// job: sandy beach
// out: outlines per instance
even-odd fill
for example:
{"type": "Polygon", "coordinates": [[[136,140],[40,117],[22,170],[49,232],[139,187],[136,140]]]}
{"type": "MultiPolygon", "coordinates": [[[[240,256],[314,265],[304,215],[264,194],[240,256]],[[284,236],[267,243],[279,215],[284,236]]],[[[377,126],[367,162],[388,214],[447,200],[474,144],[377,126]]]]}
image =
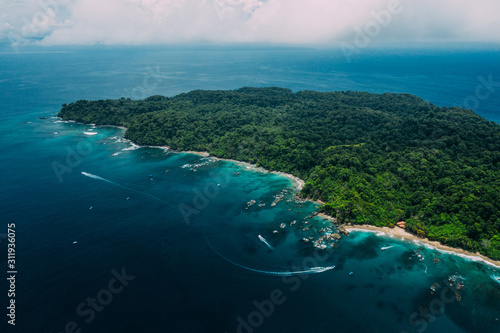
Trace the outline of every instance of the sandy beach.
{"type": "MultiPolygon", "coordinates": [[[[466,258],[470,260],[483,262],[496,267],[500,269],[500,261],[496,261],[489,258],[478,253],[473,253],[459,248],[455,248],[444,245],[436,241],[432,241],[426,238],[420,238],[399,227],[390,228],[388,227],[379,227],[368,225],[353,225],[346,228],[349,231],[356,231],[373,232],[380,236],[399,238],[404,241],[420,242],[425,246],[436,249],[442,252],[455,254],[466,258]]],[[[326,216],[323,213],[322,216],[326,216]]]]}
{"type": "Polygon", "coordinates": [[[302,189],[305,183],[302,179],[287,173],[276,171],[271,171],[266,169],[262,167],[258,167],[257,165],[246,162],[230,159],[222,158],[211,156],[208,152],[186,151],[182,151],[179,153],[185,153],[194,154],[199,156],[211,158],[215,160],[226,161],[231,162],[246,168],[246,169],[258,172],[275,174],[283,176],[295,182],[295,186],[298,190],[302,189]]]}
{"type": "MultiPolygon", "coordinates": [[[[249,163],[236,160],[222,158],[211,156],[209,152],[203,151],[176,151],[179,153],[187,153],[197,155],[203,157],[207,157],[211,158],[215,160],[219,160],[232,162],[251,170],[264,173],[269,173],[281,175],[291,180],[295,183],[295,187],[300,191],[303,187],[305,183],[302,179],[287,173],[276,171],[271,171],[261,167],[259,167],[254,164],[249,163]]],[[[151,146],[141,146],[143,147],[156,148],[173,151],[169,146],[151,146]]],[[[126,127],[113,125],[98,125],[104,127],[109,127],[118,128],[126,131],[127,129],[126,127]]],[[[315,202],[321,204],[321,202],[315,202]]]]}
{"type": "MultiPolygon", "coordinates": [[[[375,233],[379,236],[391,237],[398,238],[404,241],[420,242],[425,246],[436,249],[442,252],[449,253],[464,257],[470,260],[483,262],[490,265],[500,268],[500,261],[496,261],[478,253],[473,253],[465,250],[444,245],[436,241],[432,241],[427,238],[420,238],[413,234],[401,228],[397,227],[392,228],[386,227],[380,227],[369,225],[353,225],[346,228],[349,231],[356,231],[371,232],[375,233]]],[[[295,182],[297,190],[301,190],[305,183],[305,181],[290,174],[282,172],[268,170],[250,163],[229,159],[220,158],[211,156],[208,152],[204,152],[184,151],[184,153],[189,153],[212,158],[216,160],[220,160],[232,162],[245,167],[250,170],[259,172],[277,174],[288,178],[295,182]]],[[[320,205],[325,204],[320,200],[305,199],[320,205]]],[[[333,219],[332,217],[322,213],[317,214],[324,218],[333,219]]]]}
{"type": "MultiPolygon", "coordinates": [[[[349,231],[358,231],[371,232],[375,233],[379,236],[398,238],[402,240],[408,240],[414,242],[419,242],[428,247],[436,249],[442,252],[449,253],[464,257],[470,260],[483,262],[496,267],[500,269],[500,261],[496,261],[478,253],[473,253],[459,248],[455,248],[444,245],[436,241],[432,241],[426,238],[420,238],[399,227],[390,228],[388,227],[380,227],[369,225],[352,225],[345,228],[349,231]]],[[[305,181],[293,175],[277,171],[271,171],[251,163],[211,156],[209,152],[189,151],[179,151],[179,153],[185,153],[194,154],[203,157],[207,157],[216,160],[226,161],[234,163],[256,172],[269,173],[280,175],[286,177],[294,182],[296,189],[300,191],[304,187],[305,181]]],[[[170,150],[170,147],[166,146],[147,146],[153,148],[158,148],[166,150],[170,150]]],[[[320,200],[305,199],[320,205],[325,204],[320,200]]],[[[334,219],[332,217],[322,213],[317,214],[323,218],[334,219]]],[[[126,127],[107,125],[105,126],[115,127],[126,130],[126,127]]]]}
{"type": "MultiPolygon", "coordinates": [[[[204,157],[210,157],[210,154],[207,152],[188,151],[182,151],[182,153],[186,153],[193,154],[204,157]]],[[[169,146],[168,148],[170,149],[169,146]]]]}
{"type": "Polygon", "coordinates": [[[285,177],[295,182],[295,187],[300,191],[303,187],[305,183],[303,180],[295,176],[283,172],[275,171],[271,171],[266,169],[247,162],[243,162],[235,160],[213,157],[211,157],[217,160],[220,160],[232,162],[242,166],[246,168],[247,169],[257,172],[268,173],[280,175],[285,177]]]}

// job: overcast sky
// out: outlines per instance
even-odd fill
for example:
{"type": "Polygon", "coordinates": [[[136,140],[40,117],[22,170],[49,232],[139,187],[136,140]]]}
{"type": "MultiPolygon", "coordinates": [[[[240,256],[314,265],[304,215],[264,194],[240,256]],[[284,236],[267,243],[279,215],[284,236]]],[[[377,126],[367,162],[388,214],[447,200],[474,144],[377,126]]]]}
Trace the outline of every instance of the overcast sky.
{"type": "Polygon", "coordinates": [[[311,44],[333,46],[343,43],[352,44],[365,42],[367,35],[371,45],[382,42],[416,42],[471,41],[500,43],[500,0],[269,0],[0,0],[0,42],[39,43],[43,45],[92,44],[150,44],[216,42],[239,42],[297,44],[311,44]]]}

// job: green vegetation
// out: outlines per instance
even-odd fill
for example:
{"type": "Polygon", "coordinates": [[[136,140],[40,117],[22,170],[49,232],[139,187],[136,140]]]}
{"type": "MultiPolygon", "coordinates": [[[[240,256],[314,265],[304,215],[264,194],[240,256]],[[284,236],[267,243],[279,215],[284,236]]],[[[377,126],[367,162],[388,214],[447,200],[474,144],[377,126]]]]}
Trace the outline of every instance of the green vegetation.
{"type": "Polygon", "coordinates": [[[494,259],[500,259],[500,125],[490,122],[468,110],[457,108],[440,108],[409,94],[374,94],[358,92],[338,92],[324,93],[305,91],[296,93],[280,88],[244,88],[234,91],[194,91],[171,98],[156,96],[138,101],[123,98],[118,100],[82,101],[63,106],[59,116],[66,120],[75,120],[79,122],[127,126],[126,137],[139,144],[168,146],[178,150],[208,151],[215,156],[250,162],[271,170],[278,170],[296,175],[306,181],[301,195],[325,201],[322,210],[346,222],[387,226],[404,219],[408,229],[419,235],[453,246],[480,252],[494,259]]]}

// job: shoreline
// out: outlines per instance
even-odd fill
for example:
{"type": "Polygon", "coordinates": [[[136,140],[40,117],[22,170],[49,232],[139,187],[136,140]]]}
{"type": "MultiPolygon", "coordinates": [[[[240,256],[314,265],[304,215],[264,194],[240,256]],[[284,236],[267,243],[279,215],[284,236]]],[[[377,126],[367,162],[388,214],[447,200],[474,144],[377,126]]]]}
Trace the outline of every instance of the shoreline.
{"type": "MultiPolygon", "coordinates": [[[[354,231],[369,232],[376,233],[378,237],[383,236],[398,238],[402,241],[405,240],[416,241],[421,243],[428,248],[435,249],[441,252],[456,255],[474,261],[478,261],[500,269],[500,262],[487,257],[479,253],[470,252],[460,248],[455,248],[442,244],[437,241],[432,241],[427,238],[420,238],[401,228],[397,227],[392,228],[386,227],[379,227],[371,225],[351,225],[345,227],[348,232],[354,231]]],[[[303,188],[305,181],[291,174],[280,171],[272,171],[248,162],[216,157],[205,151],[177,151],[173,150],[168,146],[142,146],[137,144],[130,140],[131,144],[141,147],[156,148],[178,153],[192,154],[211,159],[235,163],[255,172],[269,173],[283,176],[295,183],[296,189],[300,191],[303,188]]],[[[127,131],[127,127],[112,125],[96,125],[98,126],[118,128],[127,131]]],[[[303,199],[309,201],[319,205],[325,204],[320,200],[314,200],[310,198],[303,199]]],[[[333,217],[320,212],[317,215],[328,219],[337,220],[333,217]]],[[[97,126],[92,124],[87,124],[81,124],[97,126]]],[[[124,137],[124,133],[121,135],[124,137]]]]}
{"type": "MultiPolygon", "coordinates": [[[[404,229],[397,227],[392,228],[386,227],[379,227],[371,225],[353,225],[345,227],[348,232],[354,231],[369,232],[375,233],[380,237],[384,236],[398,238],[402,241],[407,240],[414,242],[419,242],[428,248],[437,250],[443,253],[446,253],[462,257],[472,261],[477,261],[500,269],[500,262],[487,257],[479,253],[474,253],[460,248],[456,248],[444,245],[437,241],[432,241],[427,238],[420,238],[404,229]]],[[[212,158],[216,160],[228,161],[243,166],[253,171],[281,175],[295,182],[296,184],[296,188],[300,191],[304,185],[305,181],[295,176],[279,171],[271,171],[247,162],[211,156],[208,152],[182,151],[182,153],[188,153],[200,156],[212,158]]],[[[304,199],[310,201],[316,204],[321,205],[325,203],[320,200],[315,200],[308,198],[304,199]]],[[[335,220],[335,218],[323,213],[318,213],[318,216],[335,220]]]]}
{"type": "Polygon", "coordinates": [[[241,161],[230,159],[216,157],[211,155],[207,152],[201,152],[183,151],[183,153],[189,153],[210,158],[217,160],[230,162],[244,167],[249,170],[256,172],[276,174],[274,175],[280,175],[287,178],[293,182],[295,182],[296,189],[300,191],[303,187],[305,183],[303,180],[291,174],[286,173],[281,171],[272,171],[248,162],[241,161]]]}
{"type": "MultiPolygon", "coordinates": [[[[129,141],[133,144],[139,147],[156,148],[166,150],[177,153],[181,153],[192,154],[197,155],[202,157],[211,158],[215,160],[228,161],[245,167],[248,169],[264,173],[270,173],[274,174],[281,175],[295,182],[295,186],[299,191],[304,187],[305,181],[291,174],[289,174],[279,171],[271,171],[264,168],[248,162],[241,161],[229,159],[221,158],[210,155],[210,153],[205,151],[179,151],[173,150],[168,146],[159,146],[143,145],[139,145],[134,142],[130,140],[129,141]]],[[[81,123],[79,124],[87,125],[103,127],[110,127],[120,129],[126,132],[127,128],[123,126],[113,125],[100,125],[81,123]]],[[[70,122],[77,122],[73,120],[64,120],[60,117],[56,116],[53,118],[58,118],[63,121],[70,122]]],[[[121,134],[125,140],[124,133],[121,134]]],[[[319,203],[317,201],[309,200],[314,202],[319,203]]]]}
{"type": "MultiPolygon", "coordinates": [[[[472,261],[478,261],[495,267],[500,269],[500,261],[496,261],[479,253],[475,253],[459,248],[455,248],[442,244],[437,241],[432,241],[427,238],[420,238],[401,228],[397,227],[392,228],[386,227],[380,227],[369,225],[352,225],[345,228],[350,232],[354,231],[369,232],[375,233],[379,236],[385,236],[403,241],[419,242],[429,248],[437,250],[441,252],[456,255],[472,261]]],[[[327,216],[323,214],[322,216],[327,216]]]]}
{"type": "MultiPolygon", "coordinates": [[[[427,248],[435,249],[443,253],[446,253],[462,257],[472,261],[478,261],[496,268],[500,268],[500,261],[496,261],[479,253],[475,253],[459,248],[455,248],[442,244],[437,241],[432,241],[427,238],[420,238],[413,234],[401,228],[397,227],[392,228],[386,227],[379,227],[371,225],[353,225],[345,227],[348,232],[354,231],[369,232],[375,233],[380,237],[386,236],[392,238],[398,238],[402,241],[407,240],[424,244],[427,248]]],[[[178,153],[183,153],[192,154],[216,160],[231,162],[245,167],[255,172],[269,173],[283,176],[295,182],[295,186],[299,191],[303,188],[305,181],[293,175],[280,171],[271,171],[247,162],[211,156],[209,152],[187,151],[178,151],[178,153]]],[[[307,197],[305,200],[310,201],[316,204],[321,205],[325,203],[320,200],[314,200],[307,197]]],[[[318,216],[334,220],[337,218],[319,212],[318,216]]],[[[154,148],[169,149],[171,147],[158,146],[153,146],[154,148]]]]}

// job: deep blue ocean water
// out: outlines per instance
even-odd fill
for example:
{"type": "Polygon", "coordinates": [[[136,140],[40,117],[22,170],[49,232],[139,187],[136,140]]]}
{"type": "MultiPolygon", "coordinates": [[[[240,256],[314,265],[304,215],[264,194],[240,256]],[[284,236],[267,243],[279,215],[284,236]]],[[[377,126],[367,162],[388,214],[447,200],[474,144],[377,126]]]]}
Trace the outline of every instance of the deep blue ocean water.
{"type": "Polygon", "coordinates": [[[300,203],[292,199],[293,182],[283,176],[252,170],[243,165],[148,147],[139,148],[122,139],[123,129],[62,122],[54,116],[62,105],[79,99],[140,98],[155,94],[171,96],[195,89],[234,89],[244,86],[280,86],[295,90],[350,90],[412,93],[441,106],[469,105],[487,119],[500,122],[500,85],[480,88],[490,96],[479,98],[475,90],[484,80],[500,81],[499,51],[368,50],[349,64],[337,51],[304,49],[156,48],[94,48],[36,49],[23,53],[14,53],[6,46],[0,54],[0,175],[1,249],[2,275],[0,305],[7,308],[7,223],[16,224],[16,328],[7,324],[7,309],[1,315],[0,332],[187,332],[500,332],[500,324],[493,321],[500,313],[500,269],[396,239],[358,231],[336,243],[333,250],[317,251],[301,238],[318,237],[317,230],[330,225],[321,218],[311,218],[308,232],[298,228],[317,206],[310,202],[300,203]],[[451,275],[458,275],[465,281],[459,303],[445,283],[451,275]],[[285,198],[272,208],[273,197],[286,189],[285,198]],[[443,287],[432,296],[429,287],[437,282],[443,287]],[[288,271],[304,273],[283,276],[288,271]],[[258,239],[260,234],[270,246],[258,239]],[[257,203],[248,207],[250,199],[257,203]]]}

